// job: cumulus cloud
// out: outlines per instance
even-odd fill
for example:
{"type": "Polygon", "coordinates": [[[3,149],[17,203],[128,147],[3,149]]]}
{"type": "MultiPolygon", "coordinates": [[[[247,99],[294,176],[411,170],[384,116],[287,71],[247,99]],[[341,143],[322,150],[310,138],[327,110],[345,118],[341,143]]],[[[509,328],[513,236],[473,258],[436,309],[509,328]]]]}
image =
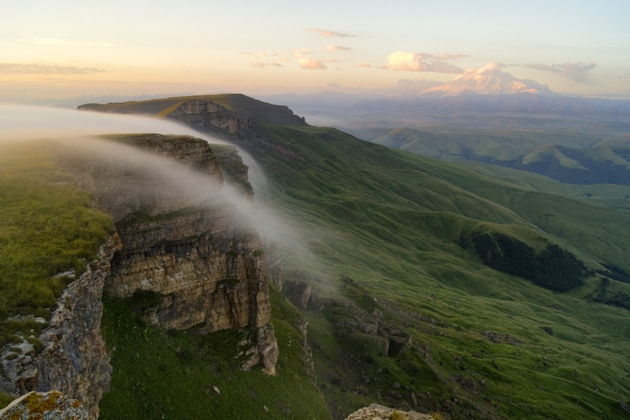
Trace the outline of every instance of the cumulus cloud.
{"type": "Polygon", "coordinates": [[[374,67],[370,64],[366,62],[360,62],[356,64],[356,67],[366,68],[370,68],[374,67]]]}
{"type": "Polygon", "coordinates": [[[270,62],[258,61],[252,61],[251,63],[250,61],[250,66],[257,68],[264,68],[262,69],[273,67],[277,67],[275,68],[281,67],[285,67],[285,65],[279,62],[275,61],[270,62]]]}
{"type": "Polygon", "coordinates": [[[318,60],[311,58],[301,58],[298,62],[299,66],[303,69],[310,70],[322,70],[327,69],[327,66],[322,62],[318,60]]]}
{"type": "Polygon", "coordinates": [[[0,74],[29,74],[52,75],[66,75],[87,74],[103,72],[106,70],[89,67],[65,66],[41,64],[37,63],[35,64],[13,63],[0,63],[0,74]]]}
{"type": "Polygon", "coordinates": [[[316,29],[309,29],[309,31],[315,33],[320,36],[322,37],[329,38],[337,37],[338,38],[349,38],[354,37],[356,36],[348,33],[327,30],[319,28],[314,28],[316,29]]]}
{"type": "Polygon", "coordinates": [[[543,71],[559,73],[575,81],[585,81],[588,75],[587,73],[596,67],[596,63],[583,63],[575,62],[577,63],[549,64],[530,64],[523,66],[525,67],[543,71]]]}
{"type": "Polygon", "coordinates": [[[419,53],[402,51],[398,51],[388,55],[388,61],[384,68],[392,70],[403,71],[429,72],[446,73],[463,73],[463,69],[448,62],[443,58],[437,55],[425,53],[419,53]]]}
{"type": "Polygon", "coordinates": [[[326,50],[330,52],[347,52],[352,51],[352,48],[344,46],[336,45],[329,45],[325,47],[326,50]]]}

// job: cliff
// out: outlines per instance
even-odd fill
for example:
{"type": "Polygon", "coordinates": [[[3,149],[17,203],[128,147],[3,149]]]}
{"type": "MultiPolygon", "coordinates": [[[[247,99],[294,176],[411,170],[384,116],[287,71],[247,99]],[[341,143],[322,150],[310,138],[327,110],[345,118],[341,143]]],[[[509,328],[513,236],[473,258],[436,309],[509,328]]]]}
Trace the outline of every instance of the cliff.
{"type": "Polygon", "coordinates": [[[258,156],[268,154],[278,155],[293,160],[301,159],[292,150],[275,141],[265,133],[265,127],[284,126],[307,127],[305,119],[295,114],[286,106],[269,104],[241,94],[222,94],[167,98],[145,101],[134,101],[119,103],[97,104],[87,104],[79,106],[79,110],[109,113],[132,114],[146,114],[177,121],[198,131],[230,139],[258,156]]]}
{"type": "Polygon", "coordinates": [[[103,307],[101,300],[104,284],[110,273],[113,254],[120,248],[121,244],[118,237],[114,235],[99,249],[98,258],[90,263],[84,273],[67,287],[62,294],[47,326],[38,337],[43,349],[37,355],[32,345],[25,341],[20,345],[13,347],[2,357],[2,368],[6,375],[1,384],[3,390],[12,394],[22,394],[32,390],[44,391],[57,390],[81,401],[93,419],[98,417],[98,403],[103,393],[108,390],[111,372],[108,355],[101,334],[101,322],[103,307]]]}
{"type": "MultiPolygon", "coordinates": [[[[249,356],[242,366],[247,369],[260,364],[269,375],[275,372],[278,349],[270,319],[269,289],[261,242],[253,227],[240,217],[237,209],[223,198],[218,188],[223,181],[222,169],[211,148],[204,140],[186,136],[149,135],[107,136],[107,140],[132,146],[180,162],[180,167],[166,168],[166,173],[142,166],[143,155],[137,158],[140,164],[134,167],[126,160],[115,161],[96,158],[81,153],[66,164],[76,174],[78,182],[94,194],[100,206],[113,216],[122,247],[112,258],[112,273],[105,285],[105,293],[111,297],[141,301],[139,315],[146,323],[167,329],[186,330],[205,333],[228,329],[245,329],[249,331],[250,349],[246,352],[249,356]],[[206,178],[214,180],[206,189],[195,184],[206,178]]],[[[150,162],[154,167],[162,162],[150,162]]]]}
{"type": "Polygon", "coordinates": [[[306,125],[304,118],[296,115],[286,106],[269,104],[241,94],[219,94],[217,95],[204,95],[166,98],[144,101],[132,101],[119,103],[97,104],[85,104],[78,107],[79,110],[127,114],[140,114],[157,115],[174,119],[186,115],[212,115],[215,124],[221,126],[228,131],[233,132],[238,128],[260,124],[293,125],[306,125]]]}
{"type": "Polygon", "coordinates": [[[165,329],[202,334],[234,328],[243,332],[241,367],[247,370],[259,365],[267,374],[274,374],[279,352],[273,328],[270,322],[271,311],[267,272],[260,239],[254,229],[220,193],[224,172],[241,179],[243,185],[248,185],[247,168],[240,160],[235,150],[223,150],[222,162],[230,161],[230,171],[225,170],[206,141],[186,136],[147,135],[106,136],[99,147],[87,143],[60,146],[58,164],[74,177],[74,183],[92,194],[98,207],[113,217],[116,232],[101,246],[96,258],[77,279],[71,271],[59,274],[69,283],[63,291],[49,320],[30,317],[24,320],[46,325],[37,336],[24,337],[20,344],[8,346],[0,356],[0,391],[16,396],[31,391],[58,391],[81,402],[91,418],[98,418],[100,397],[109,390],[112,368],[101,330],[104,295],[135,303],[136,313],[144,322],[165,329]]]}

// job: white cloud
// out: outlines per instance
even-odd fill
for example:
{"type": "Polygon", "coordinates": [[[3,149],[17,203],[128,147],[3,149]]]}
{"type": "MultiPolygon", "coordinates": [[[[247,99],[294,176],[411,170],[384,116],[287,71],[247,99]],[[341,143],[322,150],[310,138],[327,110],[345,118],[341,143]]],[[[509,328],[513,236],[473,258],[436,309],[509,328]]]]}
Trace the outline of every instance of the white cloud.
{"type": "Polygon", "coordinates": [[[348,33],[327,30],[319,28],[314,28],[316,29],[309,29],[309,31],[317,34],[322,37],[330,38],[334,37],[341,38],[349,38],[354,37],[356,36],[348,33]]]}
{"type": "Polygon", "coordinates": [[[264,68],[262,69],[273,67],[277,68],[284,67],[285,67],[285,65],[279,62],[275,61],[270,62],[258,61],[252,61],[251,63],[250,61],[250,66],[258,68],[264,68]]]}
{"type": "Polygon", "coordinates": [[[366,62],[360,62],[356,64],[356,67],[366,68],[370,68],[374,67],[370,64],[366,62]]]}
{"type": "Polygon", "coordinates": [[[388,61],[384,68],[392,70],[403,71],[429,72],[446,73],[461,73],[465,70],[461,68],[445,61],[439,56],[426,53],[419,53],[402,51],[398,51],[388,55],[388,61]]]}
{"type": "Polygon", "coordinates": [[[37,63],[35,64],[13,63],[0,63],[0,74],[30,74],[53,75],[87,74],[103,72],[106,70],[96,68],[71,66],[65,66],[42,64],[37,63]]]}
{"type": "Polygon", "coordinates": [[[348,52],[352,51],[352,48],[344,46],[336,45],[329,45],[325,47],[326,50],[330,52],[348,52]]]}
{"type": "Polygon", "coordinates": [[[549,64],[530,64],[523,66],[525,67],[543,71],[558,73],[576,81],[587,81],[588,73],[596,67],[596,63],[583,63],[575,62],[577,63],[549,64]]]}
{"type": "Polygon", "coordinates": [[[327,69],[326,65],[322,62],[314,59],[312,58],[301,58],[298,62],[300,67],[303,69],[310,70],[322,70],[327,69]]]}

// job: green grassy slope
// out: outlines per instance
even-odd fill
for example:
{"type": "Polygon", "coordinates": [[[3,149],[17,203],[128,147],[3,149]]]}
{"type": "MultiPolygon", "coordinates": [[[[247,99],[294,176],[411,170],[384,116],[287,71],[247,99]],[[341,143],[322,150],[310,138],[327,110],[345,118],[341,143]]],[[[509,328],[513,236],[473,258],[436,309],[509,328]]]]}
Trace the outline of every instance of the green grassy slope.
{"type": "MultiPolygon", "coordinates": [[[[341,414],[375,399],[392,403],[385,390],[393,383],[400,383],[405,393],[413,391],[423,408],[451,413],[455,418],[506,416],[518,418],[572,418],[585,415],[622,418],[618,402],[628,398],[627,382],[630,363],[623,349],[629,345],[628,311],[584,301],[584,293],[554,294],[528,282],[490,270],[452,240],[465,231],[494,225],[480,222],[500,223],[503,230],[533,243],[546,235],[591,257],[591,262],[606,258],[625,264],[628,246],[626,217],[602,208],[566,198],[528,191],[507,183],[496,181],[453,165],[365,143],[336,130],[319,128],[267,127],[269,137],[299,157],[293,160],[268,154],[256,155],[277,188],[272,199],[293,210],[315,234],[310,243],[319,259],[327,263],[329,272],[350,276],[363,287],[361,294],[372,300],[391,322],[405,326],[426,353],[419,361],[373,357],[357,365],[347,359],[347,354],[361,355],[365,352],[335,336],[336,313],[309,311],[316,364],[332,412],[341,414]],[[524,343],[519,346],[488,342],[481,333],[488,330],[513,335],[524,343]],[[355,374],[357,366],[389,380],[371,386],[355,374]],[[436,380],[431,384],[416,382],[417,373],[429,369],[436,380]],[[551,337],[542,327],[551,327],[555,334],[551,337]],[[358,396],[356,389],[369,389],[358,396]]],[[[353,301],[357,295],[343,287],[341,295],[353,301]]],[[[591,281],[583,289],[595,288],[591,281]]],[[[330,283],[321,287],[329,291],[330,283]]]]}
{"type": "MultiPolygon", "coordinates": [[[[462,237],[478,231],[497,231],[520,239],[539,249],[548,241],[558,242],[594,266],[607,260],[628,270],[627,254],[630,247],[628,215],[586,202],[537,191],[506,179],[494,179],[467,168],[364,142],[337,130],[313,127],[265,126],[257,139],[232,138],[256,158],[269,177],[269,189],[256,191],[259,199],[269,200],[302,224],[303,237],[315,255],[311,258],[284,248],[285,265],[315,273],[311,281],[320,304],[303,312],[308,321],[318,383],[335,418],[340,418],[358,407],[374,402],[440,412],[455,418],[625,418],[620,402],[629,399],[630,360],[626,352],[630,345],[629,312],[625,309],[592,302],[601,280],[594,275],[580,287],[565,293],[553,293],[521,278],[510,276],[488,268],[469,250],[459,245],[462,237]],[[379,338],[346,327],[359,318],[361,324],[379,323],[399,328],[410,336],[413,344],[399,354],[384,356],[379,338]]],[[[624,285],[614,281],[611,291],[625,290],[624,285]]]]}
{"type": "Polygon", "coordinates": [[[600,139],[587,134],[546,131],[517,131],[498,130],[490,131],[437,128],[431,131],[408,128],[400,128],[387,131],[363,129],[356,132],[358,136],[367,140],[390,147],[409,151],[426,156],[442,159],[462,159],[471,154],[481,157],[489,157],[504,161],[516,159],[537,147],[547,145],[554,145],[572,147],[588,147],[600,139]]]}
{"type": "Polygon", "coordinates": [[[578,184],[610,183],[628,184],[630,165],[628,159],[628,136],[545,131],[536,130],[526,131],[482,131],[438,128],[435,132],[430,132],[408,128],[401,128],[388,131],[376,129],[360,129],[355,132],[367,140],[393,148],[410,151],[424,156],[446,160],[468,160],[485,162],[545,175],[563,182],[578,184]]]}
{"type": "Polygon", "coordinates": [[[603,184],[581,185],[561,183],[545,176],[529,172],[473,161],[458,162],[464,166],[470,168],[483,175],[497,179],[501,179],[525,189],[565,196],[601,206],[625,212],[630,212],[630,185],[610,184],[603,184]]]}
{"type": "Polygon", "coordinates": [[[239,348],[238,343],[243,337],[237,331],[224,331],[203,335],[184,332],[166,331],[145,325],[136,319],[130,301],[106,300],[103,325],[106,342],[112,354],[113,374],[111,391],[105,395],[100,405],[102,419],[154,419],[251,418],[326,419],[330,417],[321,394],[309,376],[308,364],[304,359],[300,344],[303,338],[297,329],[302,317],[280,294],[275,293],[272,298],[273,310],[273,324],[281,351],[276,376],[269,376],[258,370],[247,372],[241,371],[237,353],[239,348]]]}
{"type": "Polygon", "coordinates": [[[97,250],[113,228],[109,217],[93,208],[91,196],[71,186],[71,177],[56,166],[53,147],[44,143],[0,144],[0,348],[12,342],[20,341],[16,335],[39,331],[43,326],[27,318],[10,320],[8,318],[19,316],[49,317],[58,296],[70,278],[54,276],[73,269],[77,276],[84,270],[86,262],[94,258],[97,250]]]}

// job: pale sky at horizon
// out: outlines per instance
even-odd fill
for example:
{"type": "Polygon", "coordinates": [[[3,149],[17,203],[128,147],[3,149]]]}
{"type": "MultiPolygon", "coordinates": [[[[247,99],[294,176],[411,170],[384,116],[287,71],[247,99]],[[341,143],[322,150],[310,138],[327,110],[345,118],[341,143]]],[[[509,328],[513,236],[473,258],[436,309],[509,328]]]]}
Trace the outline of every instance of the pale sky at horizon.
{"type": "Polygon", "coordinates": [[[3,12],[0,18],[0,97],[4,100],[29,101],[97,95],[122,95],[201,93],[228,91],[255,94],[312,92],[332,85],[356,91],[392,86],[402,79],[447,81],[464,70],[494,61],[509,65],[503,70],[518,77],[536,80],[561,93],[630,98],[630,1],[509,0],[476,2],[463,0],[421,1],[268,1],[262,2],[168,1],[34,1],[11,2],[0,0],[3,12]],[[406,51],[405,62],[392,61],[392,53],[406,51]]]}

